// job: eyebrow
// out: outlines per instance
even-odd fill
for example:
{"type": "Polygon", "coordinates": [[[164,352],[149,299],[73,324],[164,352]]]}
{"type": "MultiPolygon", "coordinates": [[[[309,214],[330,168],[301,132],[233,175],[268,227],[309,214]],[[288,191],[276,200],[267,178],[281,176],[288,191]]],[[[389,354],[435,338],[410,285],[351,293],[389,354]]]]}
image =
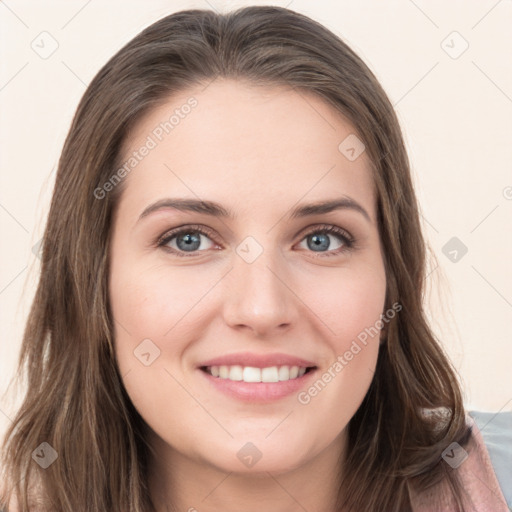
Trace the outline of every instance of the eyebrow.
{"type": "MultiPolygon", "coordinates": [[[[139,217],[140,220],[154,212],[164,209],[174,209],[185,212],[192,212],[199,213],[221,218],[234,219],[235,215],[218,203],[212,201],[180,198],[166,198],[157,201],[146,207],[139,217]]],[[[346,196],[336,199],[301,205],[291,210],[288,218],[293,219],[328,213],[338,210],[349,209],[360,213],[371,223],[371,219],[367,211],[357,202],[351,198],[346,196]]]]}

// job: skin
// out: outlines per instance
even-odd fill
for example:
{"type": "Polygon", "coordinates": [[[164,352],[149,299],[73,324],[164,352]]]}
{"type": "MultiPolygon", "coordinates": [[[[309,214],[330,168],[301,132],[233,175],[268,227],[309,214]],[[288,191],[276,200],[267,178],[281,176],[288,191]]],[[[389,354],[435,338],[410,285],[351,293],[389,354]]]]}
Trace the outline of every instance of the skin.
{"type": "MultiPolygon", "coordinates": [[[[306,405],[299,402],[296,393],[271,403],[249,404],[224,395],[210,385],[197,368],[202,361],[225,354],[246,351],[260,354],[282,352],[316,362],[319,376],[330,368],[364,329],[375,324],[384,310],[386,279],[376,216],[376,198],[366,152],[351,162],[338,149],[339,143],[356,130],[323,99],[284,87],[258,87],[240,82],[218,79],[208,86],[198,86],[176,95],[141,119],[125,144],[124,153],[127,158],[145,142],[156,126],[193,96],[199,104],[128,174],[114,222],[111,244],[110,300],[115,323],[115,345],[121,376],[131,400],[149,426],[148,440],[154,451],[149,470],[150,489],[158,511],[165,511],[171,500],[178,511],[255,511],[290,512],[302,507],[311,512],[332,512],[346,443],[346,426],[365,396],[373,376],[380,344],[377,335],[306,405]],[[172,228],[196,223],[210,228],[214,237],[202,236],[201,247],[188,257],[175,256],[154,242],[172,228]],[[152,203],[166,197],[213,200],[234,212],[235,219],[222,219],[200,213],[163,209],[139,219],[141,212],[152,203]],[[289,211],[299,205],[348,196],[364,208],[370,219],[349,208],[290,220],[289,211]],[[328,234],[329,248],[315,251],[306,244],[323,224],[336,225],[356,239],[352,249],[335,234],[328,234]],[[143,339],[151,339],[161,354],[147,367],[133,353],[143,339]],[[250,264],[235,249],[248,235],[254,238],[264,251],[250,264]],[[236,454],[249,441],[263,454],[260,460],[249,469],[236,454]]],[[[178,251],[176,236],[168,245],[178,251]]]]}

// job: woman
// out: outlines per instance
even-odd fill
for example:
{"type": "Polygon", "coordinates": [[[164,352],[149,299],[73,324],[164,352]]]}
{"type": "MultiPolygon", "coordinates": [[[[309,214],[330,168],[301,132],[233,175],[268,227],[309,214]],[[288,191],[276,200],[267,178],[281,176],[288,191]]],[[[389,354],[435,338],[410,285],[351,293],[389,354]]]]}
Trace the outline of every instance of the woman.
{"type": "Polygon", "coordinates": [[[368,67],[334,34],[303,15],[278,7],[250,7],[225,15],[199,10],[178,12],[150,26],[118,52],[93,79],[80,103],[63,150],[43,244],[41,279],[25,332],[21,362],[29,372],[26,398],[6,437],[4,465],[12,501],[19,510],[98,511],[291,511],[507,510],[478,429],[466,415],[455,374],[428,326],[422,306],[425,248],[401,130],[389,100],[368,67]]]}

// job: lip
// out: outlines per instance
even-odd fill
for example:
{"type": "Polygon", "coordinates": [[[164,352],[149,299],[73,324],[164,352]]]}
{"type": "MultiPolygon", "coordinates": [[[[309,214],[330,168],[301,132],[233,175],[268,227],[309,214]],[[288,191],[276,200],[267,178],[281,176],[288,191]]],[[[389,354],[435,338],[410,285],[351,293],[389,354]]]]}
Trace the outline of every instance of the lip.
{"type": "Polygon", "coordinates": [[[200,368],[198,368],[198,373],[203,376],[207,383],[211,385],[217,390],[230,397],[248,403],[266,403],[275,401],[296,394],[307,386],[309,382],[317,373],[316,368],[309,371],[302,376],[291,380],[268,383],[261,382],[251,383],[240,381],[232,381],[228,379],[223,379],[213,376],[200,368]]]}
{"type": "Polygon", "coordinates": [[[318,366],[313,362],[294,356],[282,353],[264,354],[259,354],[247,352],[235,353],[221,356],[199,363],[198,368],[209,366],[231,366],[236,365],[253,367],[258,368],[262,368],[276,366],[288,366],[311,367],[318,366]]]}

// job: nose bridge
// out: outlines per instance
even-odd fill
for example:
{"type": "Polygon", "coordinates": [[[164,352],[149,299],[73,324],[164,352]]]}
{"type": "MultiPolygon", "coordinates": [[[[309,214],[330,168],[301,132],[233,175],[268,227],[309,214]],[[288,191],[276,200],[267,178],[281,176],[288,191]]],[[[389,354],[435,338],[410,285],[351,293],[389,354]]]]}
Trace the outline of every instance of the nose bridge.
{"type": "Polygon", "coordinates": [[[225,321],[232,326],[244,325],[260,333],[289,324],[293,321],[293,295],[286,285],[286,279],[283,261],[279,249],[270,243],[271,237],[266,238],[266,246],[252,237],[247,237],[237,246],[233,264],[233,269],[229,276],[229,293],[225,305],[225,321]]]}

